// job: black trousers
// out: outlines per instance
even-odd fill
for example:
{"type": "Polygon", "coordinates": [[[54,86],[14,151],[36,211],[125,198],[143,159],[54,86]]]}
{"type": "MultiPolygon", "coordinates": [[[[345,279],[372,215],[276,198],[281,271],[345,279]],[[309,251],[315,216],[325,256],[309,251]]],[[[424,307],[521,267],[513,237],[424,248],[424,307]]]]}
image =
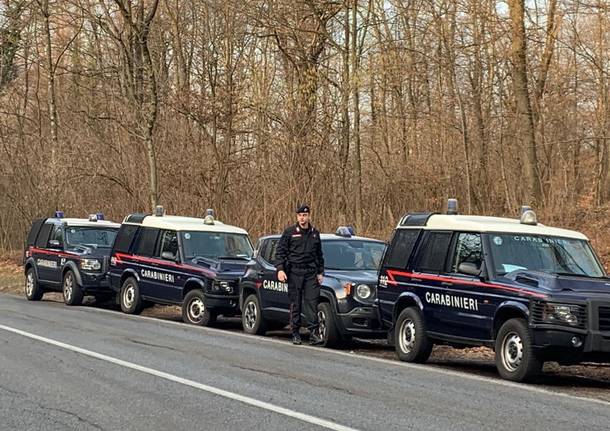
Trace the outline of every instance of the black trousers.
{"type": "Polygon", "coordinates": [[[293,271],[288,272],[288,291],[290,302],[290,328],[292,333],[298,333],[301,326],[301,312],[305,315],[306,321],[306,325],[310,332],[317,330],[319,325],[317,309],[320,292],[320,287],[317,281],[316,272],[311,272],[301,273],[293,271]]]}

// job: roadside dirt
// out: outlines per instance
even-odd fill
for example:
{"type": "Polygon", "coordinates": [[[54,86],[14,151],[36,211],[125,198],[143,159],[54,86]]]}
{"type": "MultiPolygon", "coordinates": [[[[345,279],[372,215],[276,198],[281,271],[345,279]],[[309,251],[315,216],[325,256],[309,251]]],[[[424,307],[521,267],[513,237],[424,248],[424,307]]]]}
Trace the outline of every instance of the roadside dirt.
{"type": "MultiPolygon", "coordinates": [[[[538,385],[550,390],[577,396],[587,397],[610,401],[610,364],[588,364],[573,366],[560,366],[555,363],[546,363],[544,369],[544,375],[538,380],[538,385]]],[[[489,348],[473,348],[457,349],[445,346],[435,346],[428,363],[442,368],[480,375],[492,378],[498,378],[494,363],[494,352],[489,348]]],[[[18,260],[12,258],[0,258],[0,293],[23,295],[24,277],[18,260]]],[[[397,361],[394,349],[384,340],[365,340],[355,339],[342,350],[357,354],[397,361]]],[[[141,315],[175,321],[182,321],[180,307],[156,305],[144,310],[141,315]]],[[[241,322],[239,318],[224,319],[220,318],[215,327],[235,332],[241,331],[241,322]]],[[[289,335],[287,330],[269,332],[268,336],[288,341],[289,335]]],[[[46,293],[43,300],[63,302],[62,294],[58,293],[46,293]]],[[[120,311],[116,305],[105,303],[98,306],[120,311]]],[[[85,297],[85,305],[95,305],[95,298],[85,297]]]]}

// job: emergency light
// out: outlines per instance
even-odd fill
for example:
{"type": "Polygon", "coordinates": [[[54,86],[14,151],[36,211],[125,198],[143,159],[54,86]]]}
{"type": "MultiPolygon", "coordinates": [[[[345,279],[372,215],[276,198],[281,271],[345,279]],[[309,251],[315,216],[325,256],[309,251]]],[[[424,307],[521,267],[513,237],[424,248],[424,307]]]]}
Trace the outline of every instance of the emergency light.
{"type": "Polygon", "coordinates": [[[537,218],[536,213],[532,210],[530,206],[522,206],[521,208],[520,221],[521,224],[532,225],[537,225],[537,218]]]}
{"type": "Polygon", "coordinates": [[[97,222],[98,220],[97,215],[95,214],[90,214],[88,220],[91,222],[97,222]]]}
{"type": "Polygon", "coordinates": [[[165,211],[163,206],[159,205],[158,204],[155,208],[154,212],[154,216],[159,217],[161,217],[165,215],[165,211]]]}
{"type": "Polygon", "coordinates": [[[206,211],[206,215],[204,218],[204,224],[211,225],[213,225],[215,217],[214,216],[214,210],[212,209],[207,209],[206,211]]]}
{"type": "Polygon", "coordinates": [[[350,229],[350,227],[345,226],[341,226],[339,227],[338,227],[335,233],[335,235],[343,237],[350,237],[352,236],[352,232],[350,229]]]}
{"type": "Polygon", "coordinates": [[[105,218],[102,212],[97,212],[96,215],[97,220],[105,220],[105,218]]]}
{"type": "Polygon", "coordinates": [[[64,212],[59,210],[58,210],[56,211],[55,212],[54,217],[57,218],[64,218],[64,212]]]}
{"type": "Polygon", "coordinates": [[[447,215],[457,215],[458,213],[458,203],[457,199],[453,198],[449,198],[447,204],[447,215]]]}

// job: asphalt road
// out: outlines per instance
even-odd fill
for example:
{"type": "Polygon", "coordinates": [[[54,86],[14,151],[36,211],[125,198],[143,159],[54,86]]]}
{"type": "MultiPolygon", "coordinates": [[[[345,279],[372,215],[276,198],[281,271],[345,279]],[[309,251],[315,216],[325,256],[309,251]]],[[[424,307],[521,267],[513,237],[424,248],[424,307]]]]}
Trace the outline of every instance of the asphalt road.
{"type": "Polygon", "coordinates": [[[610,428],[610,403],[557,394],[532,386],[514,384],[446,370],[369,358],[318,348],[295,346],[283,341],[139,317],[88,307],[70,307],[54,302],[30,302],[18,297],[0,294],[0,430],[158,430],[247,430],[353,429],[366,430],[486,430],[545,429],[562,430],[610,428]]]}

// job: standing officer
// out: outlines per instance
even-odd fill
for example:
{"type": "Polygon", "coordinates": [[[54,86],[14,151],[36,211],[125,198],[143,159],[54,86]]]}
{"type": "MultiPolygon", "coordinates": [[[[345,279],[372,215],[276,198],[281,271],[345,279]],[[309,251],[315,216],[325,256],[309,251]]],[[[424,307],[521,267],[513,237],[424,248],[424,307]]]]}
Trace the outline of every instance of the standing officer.
{"type": "Polygon", "coordinates": [[[324,343],[319,333],[319,324],[317,310],[320,288],[324,271],[324,262],[319,231],[310,224],[310,207],[305,204],[296,209],[297,223],[285,229],[278,244],[276,254],[277,259],[278,281],[283,282],[288,282],[288,292],[290,300],[290,323],[293,344],[301,344],[299,330],[301,326],[301,309],[303,308],[310,334],[310,344],[319,344],[324,343]]]}

